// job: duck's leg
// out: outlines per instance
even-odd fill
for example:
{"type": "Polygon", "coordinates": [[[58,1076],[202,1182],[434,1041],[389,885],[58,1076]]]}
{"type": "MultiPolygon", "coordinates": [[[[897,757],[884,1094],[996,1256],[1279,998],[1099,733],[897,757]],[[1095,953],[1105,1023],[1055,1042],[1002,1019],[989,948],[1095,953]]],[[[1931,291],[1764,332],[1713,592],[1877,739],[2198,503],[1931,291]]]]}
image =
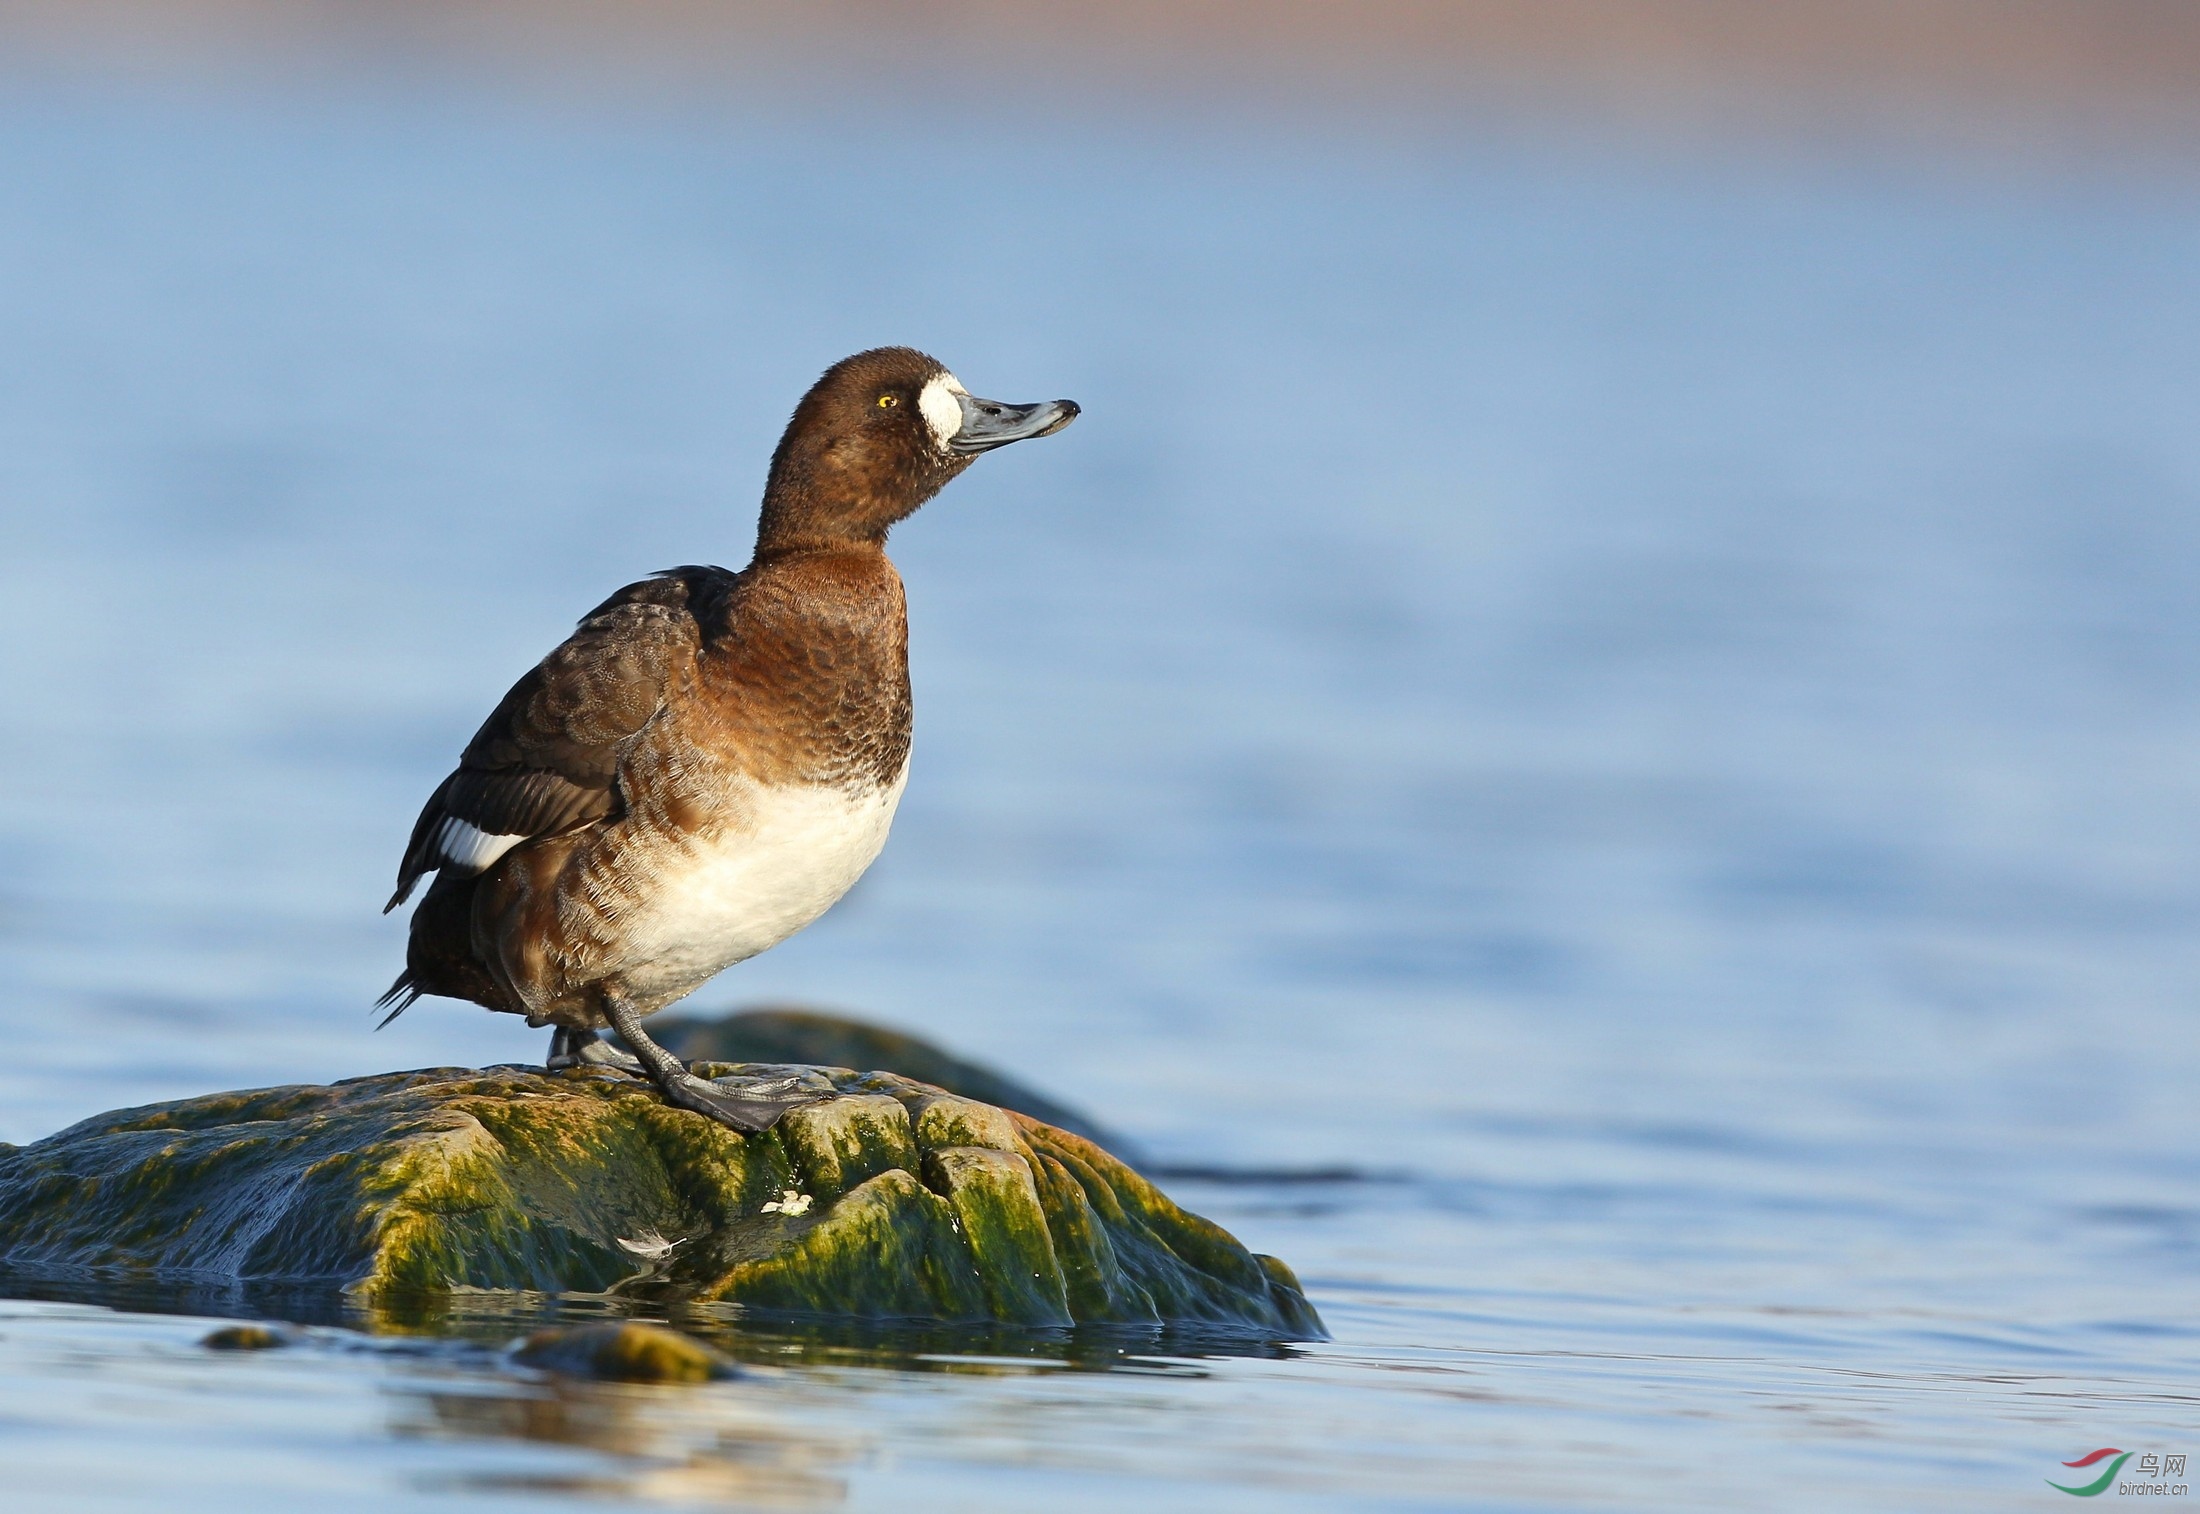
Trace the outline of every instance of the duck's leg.
{"type": "Polygon", "coordinates": [[[644,1065],[639,1058],[604,1041],[595,1031],[587,1029],[573,1030],[562,1026],[555,1029],[546,1061],[546,1070],[553,1072],[576,1066],[601,1066],[639,1075],[645,1075],[644,1065]]]}
{"type": "Polygon", "coordinates": [[[796,1078],[761,1080],[745,1085],[713,1082],[694,1075],[680,1059],[653,1041],[642,1028],[642,1016],[620,997],[607,991],[602,997],[604,1012],[614,1028],[639,1059],[644,1075],[654,1082],[669,1103],[707,1116],[747,1135],[768,1130],[789,1109],[819,1100],[820,1094],[796,1088],[796,1078]]]}

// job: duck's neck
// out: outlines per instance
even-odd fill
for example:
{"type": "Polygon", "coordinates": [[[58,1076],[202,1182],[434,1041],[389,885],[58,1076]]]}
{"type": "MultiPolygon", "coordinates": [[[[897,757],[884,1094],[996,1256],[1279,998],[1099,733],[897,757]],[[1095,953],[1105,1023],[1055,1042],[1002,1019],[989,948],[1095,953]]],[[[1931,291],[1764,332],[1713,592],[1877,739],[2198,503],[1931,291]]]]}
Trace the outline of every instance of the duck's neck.
{"type": "Polygon", "coordinates": [[[820,496],[821,492],[812,488],[774,487],[767,492],[759,517],[756,558],[800,552],[881,550],[893,516],[871,507],[871,501],[820,496]]]}
{"type": "Polygon", "coordinates": [[[757,551],[873,549],[881,548],[891,527],[916,511],[968,465],[969,459],[864,452],[836,445],[799,444],[792,431],[773,456],[760,513],[757,551]]]}

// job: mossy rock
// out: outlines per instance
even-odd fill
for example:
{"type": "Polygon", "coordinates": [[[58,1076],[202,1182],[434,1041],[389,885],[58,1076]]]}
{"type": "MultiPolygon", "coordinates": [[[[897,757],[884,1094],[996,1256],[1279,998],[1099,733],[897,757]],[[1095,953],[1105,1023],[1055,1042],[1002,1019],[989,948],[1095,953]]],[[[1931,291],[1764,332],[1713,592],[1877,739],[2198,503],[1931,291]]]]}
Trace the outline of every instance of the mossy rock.
{"type": "Polygon", "coordinates": [[[334,1286],[370,1304],[473,1289],[620,1294],[652,1302],[709,1301],[804,1314],[1062,1326],[1097,1323],[1200,1325],[1305,1339],[1323,1330],[1290,1270],[1174,1204],[1134,1171],[1089,1141],[1029,1117],[890,1074],[814,1068],[811,1079],[838,1096],[791,1111],[771,1132],[748,1138],[665,1103],[641,1081],[593,1068],[556,1073],[510,1068],[430,1070],[199,1098],[100,1115],[27,1147],[0,1149],[0,1266],[21,1277],[334,1286]]]}

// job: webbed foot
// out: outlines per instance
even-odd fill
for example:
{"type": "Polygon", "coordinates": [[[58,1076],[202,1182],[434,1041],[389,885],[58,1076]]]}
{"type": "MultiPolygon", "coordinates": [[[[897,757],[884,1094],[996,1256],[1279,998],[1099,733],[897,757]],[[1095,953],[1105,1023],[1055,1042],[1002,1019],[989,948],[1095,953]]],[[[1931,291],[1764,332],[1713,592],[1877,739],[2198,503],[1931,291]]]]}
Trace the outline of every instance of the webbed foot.
{"type": "Polygon", "coordinates": [[[598,1066],[645,1076],[648,1071],[640,1058],[605,1041],[593,1030],[569,1030],[560,1026],[554,1033],[545,1068],[553,1072],[580,1066],[598,1066]]]}
{"type": "Polygon", "coordinates": [[[707,1080],[689,1072],[656,1082],[669,1103],[712,1118],[745,1135],[768,1131],[788,1110],[820,1100],[818,1093],[796,1087],[796,1079],[759,1080],[752,1082],[707,1080]]]}
{"type": "Polygon", "coordinates": [[[787,1110],[833,1096],[828,1088],[822,1091],[798,1075],[714,1081],[696,1076],[680,1059],[652,1040],[642,1028],[640,1015],[622,998],[606,992],[602,998],[606,1017],[638,1058],[636,1070],[653,1081],[669,1104],[707,1116],[745,1135],[769,1130],[787,1110]]]}

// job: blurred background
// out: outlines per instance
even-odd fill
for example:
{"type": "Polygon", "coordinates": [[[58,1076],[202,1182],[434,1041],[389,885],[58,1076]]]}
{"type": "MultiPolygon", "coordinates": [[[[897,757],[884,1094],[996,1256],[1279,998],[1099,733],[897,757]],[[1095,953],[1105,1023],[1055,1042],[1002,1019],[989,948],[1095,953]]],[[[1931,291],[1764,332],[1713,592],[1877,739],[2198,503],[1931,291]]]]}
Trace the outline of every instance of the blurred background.
{"type": "MultiPolygon", "coordinates": [[[[746,561],[765,459],[796,396],[835,357],[890,341],[932,350],[979,393],[1081,401],[1073,431],[987,460],[894,538],[910,597],[919,730],[911,786],[883,860],[827,920],[692,1001],[820,1003],[919,1031],[1075,1101],[1179,1162],[1348,1166],[1375,1181],[1184,1195],[1306,1274],[1340,1341],[1303,1370],[1183,1399],[1137,1450],[1214,1507],[1298,1497],[1421,1507],[1468,1483],[1525,1507],[1648,1498],[1746,1506],[1777,1468],[1791,1508],[1892,1496],[2003,1508],[2059,1459],[2191,1421],[2200,1243],[2200,934],[2200,11],[2184,0],[1645,0],[1116,3],[72,3],[0,3],[0,1028],[0,1138],[23,1142],[102,1108],[229,1087],[539,1056],[543,1032],[439,1000],[372,1036],[368,1005],[401,964],[404,920],[378,914],[416,808],[501,691],[611,588],[662,566],[746,561]],[[1287,1490],[1263,1481],[1285,1443],[1305,1449],[1287,1490]]],[[[1093,1405],[1071,1394],[1033,1444],[1077,1445],[1093,1405]]]]}

